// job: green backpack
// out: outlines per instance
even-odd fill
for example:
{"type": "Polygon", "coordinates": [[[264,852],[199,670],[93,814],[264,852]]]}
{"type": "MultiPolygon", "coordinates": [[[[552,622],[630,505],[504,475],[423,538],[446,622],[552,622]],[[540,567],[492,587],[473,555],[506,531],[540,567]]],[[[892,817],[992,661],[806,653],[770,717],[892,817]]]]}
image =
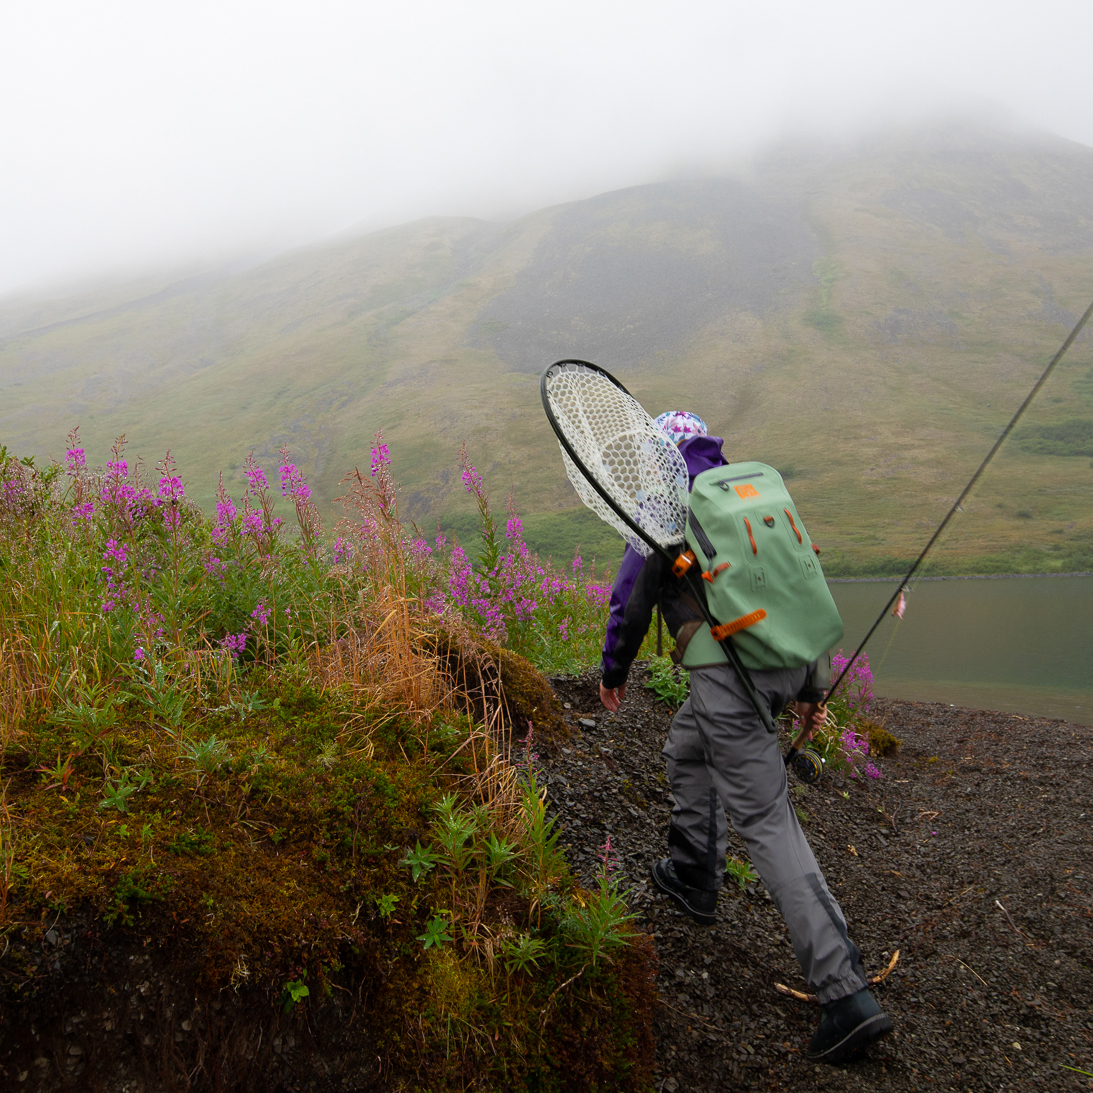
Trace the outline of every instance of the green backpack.
{"type": "Polygon", "coordinates": [[[844,635],[842,622],[823,575],[818,556],[778,471],[760,462],[742,462],[708,470],[696,476],[691,492],[686,541],[702,568],[710,614],[722,624],[713,631],[704,623],[688,641],[682,661],[686,668],[726,662],[726,656],[714,636],[731,638],[745,667],[757,670],[806,666],[829,649],[844,635]]]}

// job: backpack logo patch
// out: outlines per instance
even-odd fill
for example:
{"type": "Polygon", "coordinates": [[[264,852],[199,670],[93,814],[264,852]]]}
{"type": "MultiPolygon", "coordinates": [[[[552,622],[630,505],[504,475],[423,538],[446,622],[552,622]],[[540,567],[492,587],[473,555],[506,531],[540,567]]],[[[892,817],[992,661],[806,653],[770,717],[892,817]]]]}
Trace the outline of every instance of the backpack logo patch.
{"type": "Polygon", "coordinates": [[[759,491],[752,484],[746,484],[742,485],[738,485],[734,487],[735,491],[742,500],[750,497],[760,497],[759,491]]]}

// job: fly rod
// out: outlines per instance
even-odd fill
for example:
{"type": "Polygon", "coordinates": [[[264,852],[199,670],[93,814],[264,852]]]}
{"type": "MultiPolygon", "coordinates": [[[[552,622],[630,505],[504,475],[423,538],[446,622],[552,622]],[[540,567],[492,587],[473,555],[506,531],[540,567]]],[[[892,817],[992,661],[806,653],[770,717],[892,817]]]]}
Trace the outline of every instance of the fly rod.
{"type": "MultiPolygon", "coordinates": [[[[889,610],[902,594],[909,581],[942,534],[947,525],[974,487],[1034,399],[1093,314],[1093,303],[1091,303],[1054,356],[929,540],[884,607],[828,692],[828,700],[842,682],[889,610]]],[[[809,731],[804,727],[793,742],[785,757],[786,766],[790,766],[809,735],[809,731]]]]}

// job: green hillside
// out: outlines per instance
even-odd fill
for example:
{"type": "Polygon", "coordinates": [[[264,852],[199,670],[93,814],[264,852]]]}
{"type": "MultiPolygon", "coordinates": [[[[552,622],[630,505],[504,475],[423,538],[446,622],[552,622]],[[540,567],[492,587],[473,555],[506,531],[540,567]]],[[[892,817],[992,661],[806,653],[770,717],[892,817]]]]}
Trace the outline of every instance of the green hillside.
{"type": "MultiPolygon", "coordinates": [[[[785,469],[830,573],[891,572],[921,546],[1093,294],[1093,149],[1045,135],[1003,133],[954,125],[895,132],[847,148],[785,144],[732,177],[639,186],[540,211],[507,225],[468,219],[430,219],[361,237],[341,238],[240,271],[211,271],[45,301],[0,305],[0,441],[21,454],[62,457],[64,434],[78,423],[90,457],[104,460],[111,439],[122,431],[149,466],[170,446],[196,499],[209,505],[219,470],[238,495],[247,452],[269,467],[285,443],[328,505],[344,472],[368,461],[372,435],[382,427],[413,520],[469,528],[470,507],[455,464],[462,440],[498,501],[512,488],[533,546],[563,554],[581,539],[585,555],[617,556],[616,539],[577,506],[539,404],[537,374],[546,363],[564,356],[588,357],[612,369],[652,412],[683,405],[700,411],[734,457],[763,459],[785,469]]],[[[933,571],[1093,570],[1090,439],[1093,424],[1093,337],[1086,333],[938,549],[933,571]]]]}

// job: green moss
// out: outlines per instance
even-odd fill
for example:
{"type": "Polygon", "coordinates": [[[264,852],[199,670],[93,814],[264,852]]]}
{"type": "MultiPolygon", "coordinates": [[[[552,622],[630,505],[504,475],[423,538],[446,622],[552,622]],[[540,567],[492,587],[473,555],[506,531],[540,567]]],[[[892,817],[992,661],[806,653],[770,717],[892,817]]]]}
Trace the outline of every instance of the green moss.
{"type": "Polygon", "coordinates": [[[901,745],[902,741],[885,729],[882,725],[867,719],[858,719],[857,724],[857,729],[859,733],[866,736],[869,742],[869,755],[875,757],[882,757],[894,753],[901,745]]]}
{"type": "MultiPolygon", "coordinates": [[[[190,996],[217,998],[228,988],[251,992],[256,1022],[294,1017],[317,1022],[342,993],[367,991],[366,1040],[407,1089],[465,1089],[470,1081],[514,1089],[646,1088],[652,1059],[650,957],[642,938],[584,970],[549,912],[538,911],[513,874],[483,888],[478,870],[436,870],[417,885],[400,859],[415,844],[435,838],[438,800],[489,759],[472,718],[447,714],[424,724],[354,706],[347,693],[269,679],[246,715],[215,708],[190,720],[180,741],[148,725],[142,710],[127,705],[111,730],[82,751],[74,748],[70,730],[39,716],[3,759],[16,863],[8,903],[9,921],[83,922],[82,934],[110,953],[138,938],[153,951],[165,982],[189,983],[190,996]],[[488,940],[530,928],[545,946],[539,968],[507,970],[501,950],[487,952],[488,940]],[[452,914],[454,942],[426,951],[419,938],[436,913],[452,914]],[[137,786],[122,811],[102,805],[122,777],[137,786]],[[285,1012],[285,985],[307,981],[307,997],[297,988],[290,1014],[285,1012]],[[193,756],[215,743],[216,760],[200,763],[193,756]],[[60,762],[71,767],[63,787],[52,773],[60,762]],[[579,973],[573,985],[551,1000],[558,986],[579,973]]],[[[48,1011],[73,986],[34,957],[33,943],[15,939],[0,965],[0,992],[30,1017],[48,1011]]],[[[478,662],[496,666],[514,725],[526,716],[548,733],[559,713],[548,685],[521,657],[493,647],[478,662]]],[[[574,889],[565,867],[547,883],[561,914],[574,889]]],[[[107,977],[96,987],[108,1008],[116,985],[107,977]]]]}

